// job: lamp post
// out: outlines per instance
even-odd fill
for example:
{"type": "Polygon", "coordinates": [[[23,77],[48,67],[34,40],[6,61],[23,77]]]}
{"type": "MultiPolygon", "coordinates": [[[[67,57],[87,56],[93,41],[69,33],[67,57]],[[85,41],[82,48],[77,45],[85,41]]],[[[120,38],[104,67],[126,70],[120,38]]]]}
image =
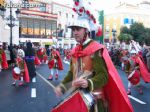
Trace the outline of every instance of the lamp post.
{"type": "MultiPolygon", "coordinates": [[[[14,23],[18,20],[12,15],[12,5],[13,7],[12,3],[13,4],[11,0],[10,0],[10,4],[8,8],[11,9],[9,11],[10,13],[8,17],[6,17],[6,22],[8,23],[6,23],[10,28],[10,45],[11,47],[13,43],[12,40],[12,36],[13,38],[12,33],[13,27],[17,25],[14,23]]],[[[17,17],[20,12],[18,8],[15,12],[16,14],[17,17]]]]}

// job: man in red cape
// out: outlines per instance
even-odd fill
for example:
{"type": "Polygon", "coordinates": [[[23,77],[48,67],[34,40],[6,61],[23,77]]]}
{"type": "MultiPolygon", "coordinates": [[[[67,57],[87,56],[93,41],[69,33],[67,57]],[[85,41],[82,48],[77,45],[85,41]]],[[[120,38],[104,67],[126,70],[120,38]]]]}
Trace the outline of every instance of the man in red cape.
{"type": "Polygon", "coordinates": [[[28,70],[25,60],[23,59],[24,55],[24,52],[21,48],[20,50],[19,48],[18,53],[16,60],[17,68],[18,66],[21,72],[19,73],[21,74],[17,74],[14,70],[14,68],[12,72],[13,78],[14,80],[13,85],[16,85],[16,81],[18,80],[22,80],[21,81],[19,84],[20,86],[24,84],[25,83],[29,83],[30,81],[29,73],[28,70]]]}
{"type": "MultiPolygon", "coordinates": [[[[95,98],[97,102],[96,104],[95,102],[95,107],[93,112],[105,112],[109,110],[109,112],[133,112],[133,109],[131,105],[125,90],[124,86],[118,73],[112,62],[107,50],[104,46],[89,38],[88,32],[90,31],[89,27],[88,20],[84,19],[78,19],[78,20],[74,22],[75,23],[68,28],[71,28],[73,32],[73,36],[74,36],[79,45],[73,49],[71,53],[72,55],[70,66],[70,71],[69,69],[68,73],[62,82],[55,88],[55,92],[57,96],[59,96],[66,92],[69,89],[67,85],[72,82],[72,88],[84,88],[88,90],[95,98]],[[90,78],[85,78],[88,77],[90,78]]],[[[79,101],[80,97],[77,98],[76,94],[75,96],[71,98],[65,102],[60,107],[56,107],[52,112],[57,112],[61,111],[65,112],[72,111],[70,110],[66,110],[66,108],[72,107],[73,109],[72,110],[76,110],[78,108],[83,112],[87,112],[88,110],[88,106],[83,105],[83,101],[79,101]],[[70,101],[68,105],[65,103],[69,101],[70,101]]],[[[84,101],[84,96],[83,99],[84,101]]]]}
{"type": "Polygon", "coordinates": [[[47,58],[46,50],[42,45],[38,51],[37,50],[37,55],[40,60],[41,64],[44,60],[44,63],[46,63],[47,58]]]}
{"type": "Polygon", "coordinates": [[[56,74],[55,75],[55,79],[58,79],[58,70],[63,70],[63,65],[62,60],[60,54],[56,49],[56,46],[54,45],[53,44],[50,56],[50,59],[48,63],[48,66],[51,71],[51,73],[48,79],[48,80],[52,80],[53,78],[53,74],[55,73],[53,73],[55,69],[56,74]]]}

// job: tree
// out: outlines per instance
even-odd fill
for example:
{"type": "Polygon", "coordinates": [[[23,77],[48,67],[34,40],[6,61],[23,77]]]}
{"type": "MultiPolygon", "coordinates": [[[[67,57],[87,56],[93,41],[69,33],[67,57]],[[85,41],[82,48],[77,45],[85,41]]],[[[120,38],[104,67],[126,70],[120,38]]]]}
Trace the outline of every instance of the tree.
{"type": "Polygon", "coordinates": [[[150,28],[146,28],[145,30],[144,37],[144,41],[146,44],[146,45],[150,46],[150,28]]]}
{"type": "Polygon", "coordinates": [[[122,41],[120,42],[125,41],[126,43],[130,43],[128,42],[133,39],[132,35],[125,33],[121,33],[118,37],[119,41],[122,41]]]}
{"type": "Polygon", "coordinates": [[[143,36],[143,35],[145,32],[145,28],[143,24],[141,23],[133,23],[130,27],[130,33],[133,37],[133,40],[140,42],[144,39],[143,36]]]}
{"type": "Polygon", "coordinates": [[[121,31],[120,29],[121,33],[123,33],[128,34],[130,31],[130,29],[125,26],[121,27],[121,31]]]}

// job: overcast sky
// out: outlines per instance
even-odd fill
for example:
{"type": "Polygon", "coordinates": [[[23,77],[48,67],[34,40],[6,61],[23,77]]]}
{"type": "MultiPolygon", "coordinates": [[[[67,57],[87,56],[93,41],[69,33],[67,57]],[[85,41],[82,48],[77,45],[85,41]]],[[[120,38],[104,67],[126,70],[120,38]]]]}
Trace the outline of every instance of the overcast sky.
{"type": "MultiPolygon", "coordinates": [[[[137,4],[142,1],[144,0],[88,0],[92,2],[91,3],[93,6],[94,7],[99,10],[106,9],[116,6],[118,4],[120,3],[118,2],[127,2],[133,4],[137,4]]],[[[64,4],[73,4],[73,0],[53,0],[56,2],[64,4]]]]}

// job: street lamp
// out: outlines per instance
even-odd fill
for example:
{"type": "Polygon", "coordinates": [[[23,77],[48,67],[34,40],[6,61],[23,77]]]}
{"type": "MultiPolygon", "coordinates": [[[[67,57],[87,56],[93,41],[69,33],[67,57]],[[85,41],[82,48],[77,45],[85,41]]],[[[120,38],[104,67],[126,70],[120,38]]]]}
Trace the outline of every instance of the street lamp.
{"type": "MultiPolygon", "coordinates": [[[[7,7],[10,9],[10,14],[7,18],[6,16],[6,22],[8,23],[6,23],[10,28],[10,45],[11,47],[13,43],[12,42],[12,30],[14,26],[16,26],[15,22],[18,20],[12,15],[12,5],[13,7],[12,3],[13,4],[11,0],[10,1],[10,5],[9,6],[11,7],[7,7]]],[[[18,15],[20,12],[18,8],[15,12],[17,17],[18,17],[18,15]]]]}

